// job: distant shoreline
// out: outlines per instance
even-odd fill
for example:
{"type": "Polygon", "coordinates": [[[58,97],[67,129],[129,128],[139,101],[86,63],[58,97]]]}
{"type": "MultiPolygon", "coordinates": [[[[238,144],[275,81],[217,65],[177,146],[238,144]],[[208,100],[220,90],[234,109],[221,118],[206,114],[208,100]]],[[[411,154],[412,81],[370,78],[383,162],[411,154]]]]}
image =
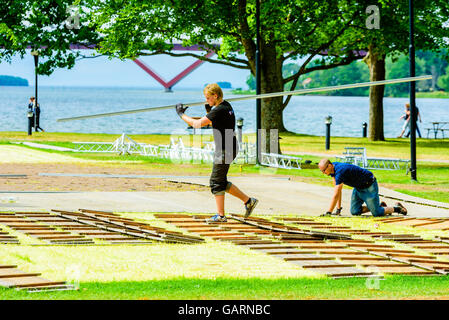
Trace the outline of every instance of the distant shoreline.
{"type": "Polygon", "coordinates": [[[0,86],[15,86],[28,87],[29,85],[28,80],[19,77],[4,75],[0,75],[0,86]]]}
{"type": "MultiPolygon", "coordinates": [[[[428,98],[445,99],[449,99],[449,92],[440,91],[437,91],[433,92],[416,92],[416,98],[428,98]]],[[[232,94],[241,95],[254,95],[256,94],[255,90],[244,90],[232,89],[231,92],[232,94]]],[[[321,94],[317,93],[315,94],[304,94],[304,96],[328,96],[349,97],[354,97],[354,95],[333,95],[321,94]]],[[[386,96],[383,98],[408,98],[408,96],[386,96]]],[[[367,95],[362,95],[364,96],[359,96],[362,97],[370,97],[367,95]]]]}

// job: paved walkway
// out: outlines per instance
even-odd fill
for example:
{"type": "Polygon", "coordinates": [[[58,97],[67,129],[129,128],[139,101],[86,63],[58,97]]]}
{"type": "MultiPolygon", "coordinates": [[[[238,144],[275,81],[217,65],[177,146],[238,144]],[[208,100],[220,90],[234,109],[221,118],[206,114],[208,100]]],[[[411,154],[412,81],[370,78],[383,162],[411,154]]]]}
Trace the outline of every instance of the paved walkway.
{"type": "MultiPolygon", "coordinates": [[[[215,213],[215,200],[209,191],[186,191],[184,192],[4,192],[0,192],[0,211],[25,211],[58,209],[63,210],[76,210],[81,208],[122,212],[168,212],[215,213]]],[[[326,211],[333,191],[333,186],[323,186],[292,181],[287,178],[277,177],[260,176],[258,177],[230,177],[229,180],[236,184],[239,188],[260,200],[255,212],[257,214],[290,214],[318,216],[326,211]]],[[[441,203],[405,195],[385,188],[380,188],[380,193],[386,196],[432,205],[430,206],[403,202],[409,211],[409,216],[416,217],[449,217],[449,204],[441,203]],[[431,206],[441,206],[446,209],[431,206]]],[[[226,212],[243,213],[244,209],[242,203],[234,197],[226,195],[226,212]]],[[[208,185],[209,177],[184,177],[172,177],[166,180],[195,184],[208,185]]],[[[351,190],[344,188],[342,198],[344,216],[350,216],[349,209],[351,190]]],[[[391,205],[398,201],[386,198],[380,198],[391,205]]]]}

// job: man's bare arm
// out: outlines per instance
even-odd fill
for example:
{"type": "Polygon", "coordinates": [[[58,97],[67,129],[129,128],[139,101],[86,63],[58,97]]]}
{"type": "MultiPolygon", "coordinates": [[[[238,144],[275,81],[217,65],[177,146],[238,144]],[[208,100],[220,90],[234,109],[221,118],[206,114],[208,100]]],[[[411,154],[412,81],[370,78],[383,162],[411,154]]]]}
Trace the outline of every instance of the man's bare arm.
{"type": "Polygon", "coordinates": [[[338,185],[335,185],[333,196],[330,204],[328,212],[332,212],[336,205],[339,204],[339,207],[341,207],[341,193],[343,185],[343,183],[342,183],[338,185]]]}

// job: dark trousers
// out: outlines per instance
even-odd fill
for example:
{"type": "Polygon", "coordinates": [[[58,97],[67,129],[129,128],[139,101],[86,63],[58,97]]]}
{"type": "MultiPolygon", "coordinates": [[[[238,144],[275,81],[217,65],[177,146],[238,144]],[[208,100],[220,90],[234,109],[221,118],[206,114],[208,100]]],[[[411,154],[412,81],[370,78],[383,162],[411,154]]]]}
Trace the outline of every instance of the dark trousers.
{"type": "MultiPolygon", "coordinates": [[[[416,130],[418,134],[419,138],[422,138],[419,128],[417,122],[416,125],[416,130]]],[[[410,133],[410,129],[406,135],[406,137],[409,137],[411,132],[410,133]]]]}

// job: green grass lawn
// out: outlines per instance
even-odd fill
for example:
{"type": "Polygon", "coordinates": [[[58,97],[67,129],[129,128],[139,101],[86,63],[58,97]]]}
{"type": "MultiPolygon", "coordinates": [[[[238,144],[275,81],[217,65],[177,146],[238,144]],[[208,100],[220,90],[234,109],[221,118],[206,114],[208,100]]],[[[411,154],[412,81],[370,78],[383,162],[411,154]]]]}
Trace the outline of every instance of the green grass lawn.
{"type": "MultiPolygon", "coordinates": [[[[208,240],[202,244],[189,245],[169,244],[73,246],[67,245],[37,245],[37,240],[30,237],[26,243],[22,238],[27,237],[22,234],[21,242],[29,245],[0,245],[0,264],[16,264],[20,270],[31,272],[40,272],[46,279],[66,281],[80,287],[77,291],[30,293],[10,289],[0,288],[0,300],[15,299],[417,299],[440,299],[449,297],[449,276],[385,276],[384,280],[359,278],[331,279],[270,255],[226,242],[208,240]]],[[[426,230],[380,223],[375,219],[355,218],[317,217],[316,221],[327,221],[356,228],[401,233],[412,233],[420,235],[424,238],[431,238],[436,235],[449,236],[449,231],[426,230]]],[[[149,222],[153,225],[179,231],[179,229],[160,220],[155,220],[153,215],[148,213],[121,213],[127,217],[149,222]]],[[[405,248],[405,245],[383,240],[376,242],[393,244],[398,248],[405,248]]],[[[15,231],[11,231],[12,234],[21,234],[15,231]]],[[[365,236],[354,236],[361,239],[365,236]]]]}
{"type": "MultiPolygon", "coordinates": [[[[343,279],[329,279],[274,257],[227,243],[209,241],[199,245],[177,245],[157,244],[149,245],[39,246],[31,239],[17,233],[23,245],[0,245],[0,264],[16,264],[22,271],[41,272],[44,278],[68,281],[70,270],[79,270],[79,291],[32,293],[0,288],[0,299],[241,299],[384,299],[447,298],[449,290],[448,276],[427,277],[389,276],[379,282],[379,289],[370,289],[366,279],[359,278],[343,279]]],[[[248,175],[279,175],[303,182],[330,185],[332,181],[315,167],[321,156],[312,153],[324,154],[331,159],[342,152],[345,146],[365,146],[369,156],[409,158],[409,144],[407,139],[391,139],[381,142],[372,142],[365,138],[352,138],[332,137],[330,151],[324,151],[324,138],[287,133],[281,135],[281,149],[284,154],[295,154],[312,161],[312,165],[304,166],[304,170],[290,170],[269,168],[252,165],[232,165],[230,171],[231,176],[248,175]]],[[[449,140],[419,139],[417,145],[418,161],[418,182],[412,182],[405,170],[393,171],[374,170],[381,185],[408,194],[449,203],[449,140]]],[[[122,156],[111,154],[68,153],[38,149],[42,152],[61,154],[76,159],[95,160],[96,166],[117,167],[160,174],[210,175],[211,164],[174,163],[170,161],[141,156],[122,156]]],[[[112,142],[120,136],[107,134],[35,133],[30,138],[24,132],[1,132],[0,145],[20,141],[30,141],[73,148],[73,141],[95,141],[112,142]]],[[[382,231],[407,232],[408,228],[382,225],[375,226],[375,219],[349,218],[338,221],[356,228],[375,228],[382,231]]],[[[169,144],[170,135],[131,135],[135,141],[153,144],[169,144]]],[[[131,217],[154,220],[149,213],[127,214],[131,217]]],[[[434,231],[420,231],[413,229],[413,233],[431,237],[439,233],[434,231]]],[[[192,141],[190,136],[183,136],[183,141],[187,146],[192,141]]],[[[246,135],[245,140],[254,141],[254,135],[246,135]]],[[[212,136],[204,136],[204,140],[211,141],[212,136]]],[[[449,236],[446,231],[439,234],[449,236]]]]}
{"type": "Polygon", "coordinates": [[[8,289],[0,288],[0,299],[4,300],[15,299],[34,299],[61,300],[65,299],[78,300],[86,299],[97,300],[134,300],[138,299],[143,300],[172,300],[211,300],[254,300],[327,299],[331,300],[352,299],[449,299],[449,280],[448,276],[424,277],[402,276],[394,276],[379,280],[369,280],[362,278],[334,279],[278,279],[274,280],[253,278],[245,279],[228,278],[206,279],[183,278],[166,280],[146,281],[96,282],[81,282],[78,291],[42,292],[30,293],[8,289]],[[374,282],[378,282],[378,288],[374,282]]]}

